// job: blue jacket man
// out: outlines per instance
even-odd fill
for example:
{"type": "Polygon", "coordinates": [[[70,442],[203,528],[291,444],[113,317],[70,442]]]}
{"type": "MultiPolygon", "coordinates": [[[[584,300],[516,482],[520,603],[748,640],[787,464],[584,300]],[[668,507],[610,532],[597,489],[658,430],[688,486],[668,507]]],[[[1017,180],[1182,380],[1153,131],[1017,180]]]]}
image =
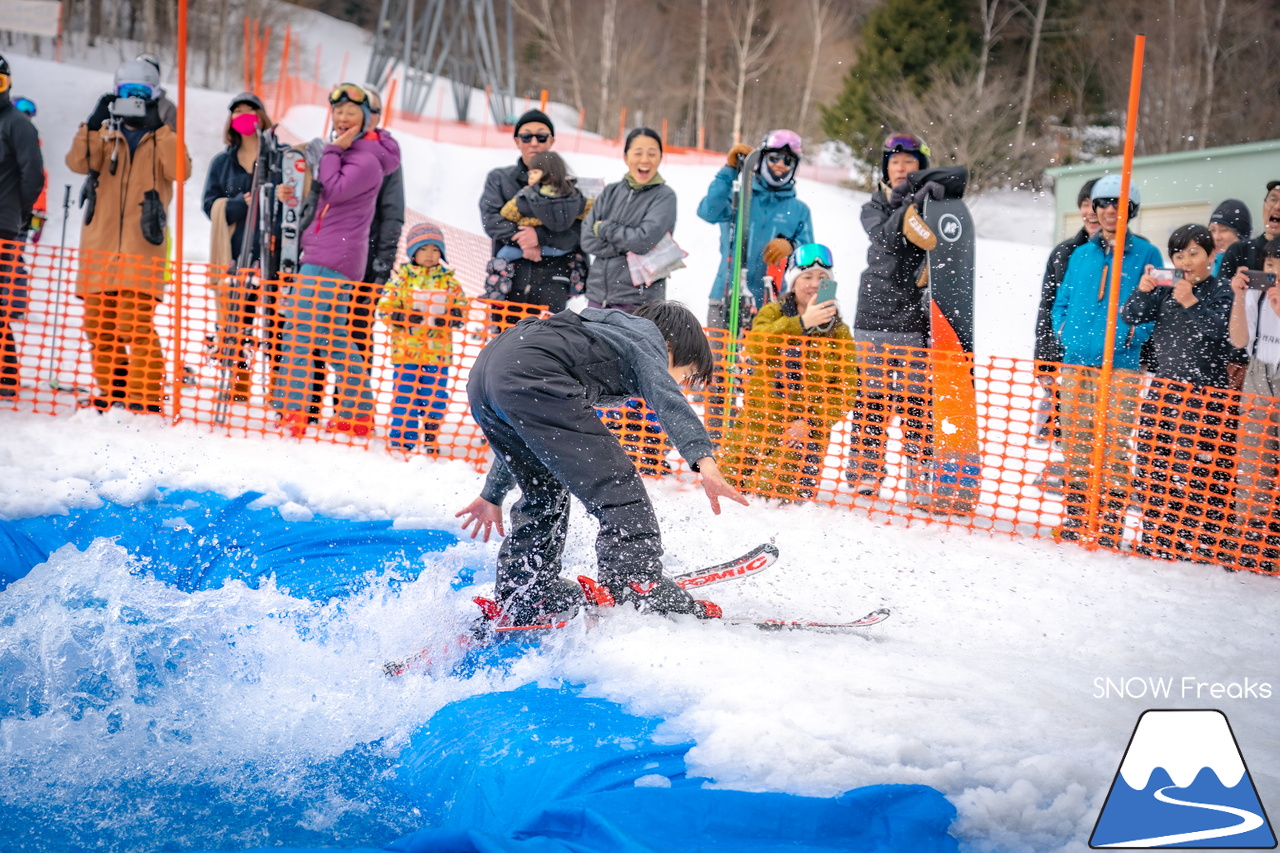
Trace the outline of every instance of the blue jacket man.
{"type": "MultiPolygon", "coordinates": [[[[810,209],[796,197],[794,178],[801,154],[799,137],[790,131],[776,130],[766,136],[759,165],[751,180],[751,198],[745,257],[747,283],[757,308],[765,302],[763,281],[767,268],[765,248],[771,241],[780,238],[789,242],[792,248],[814,241],[810,209]]],[[[732,185],[738,173],[738,158],[752,151],[748,145],[736,145],[729,153],[729,163],[716,173],[706,195],[698,205],[697,216],[707,222],[720,225],[721,261],[708,298],[712,305],[708,326],[723,328],[727,323],[717,321],[716,313],[727,313],[724,307],[728,291],[726,285],[730,270],[732,246],[730,242],[734,215],[732,185]]]]}
{"type": "MultiPolygon", "coordinates": [[[[1092,367],[1101,367],[1105,345],[1108,296],[1111,276],[1112,250],[1104,232],[1100,232],[1072,253],[1053,308],[1053,326],[1063,349],[1063,363],[1092,367]]],[[[1119,302],[1123,306],[1135,289],[1147,265],[1162,267],[1162,258],[1158,249],[1143,237],[1128,233],[1123,256],[1119,302]]],[[[1115,336],[1114,367],[1138,371],[1140,348],[1152,332],[1152,323],[1131,326],[1118,319],[1115,336]]]]}
{"type": "MultiPolygon", "coordinates": [[[[1053,306],[1053,330],[1062,346],[1062,363],[1099,368],[1103,359],[1114,243],[1118,226],[1121,177],[1112,173],[1097,180],[1090,193],[1093,208],[1098,217],[1101,230],[1071,254],[1053,306]]],[[[1161,267],[1162,259],[1159,250],[1143,237],[1128,232],[1122,257],[1119,305],[1124,305],[1136,288],[1147,265],[1161,267]]],[[[1117,318],[1113,363],[1116,368],[1134,371],[1139,369],[1142,344],[1151,336],[1153,326],[1147,323],[1132,327],[1117,318]]],[[[1129,193],[1129,221],[1136,216],[1141,200],[1139,189],[1135,185],[1129,193]]]]}

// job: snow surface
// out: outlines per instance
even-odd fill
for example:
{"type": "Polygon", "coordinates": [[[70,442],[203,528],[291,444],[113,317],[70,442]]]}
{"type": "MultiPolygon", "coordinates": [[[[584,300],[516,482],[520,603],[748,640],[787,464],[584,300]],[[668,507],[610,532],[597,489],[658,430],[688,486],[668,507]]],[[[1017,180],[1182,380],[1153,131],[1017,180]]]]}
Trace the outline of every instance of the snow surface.
{"type": "MultiPolygon", "coordinates": [[[[1229,716],[1264,802],[1280,803],[1280,731],[1275,726],[1280,670],[1280,584],[1273,578],[929,527],[897,528],[822,506],[731,505],[715,518],[696,487],[665,481],[650,484],[672,571],[728,557],[775,536],[783,559],[764,576],[707,591],[728,615],[844,619],[889,606],[893,619],[859,635],[773,634],[742,627],[616,614],[584,639],[566,634],[502,672],[465,678],[382,678],[380,664],[461,623],[471,591],[449,592],[446,581],[460,564],[493,566],[498,544],[463,542],[413,583],[324,609],[268,589],[229,588],[183,597],[124,570],[128,557],[107,540],[82,553],[68,548],[1,594],[30,601],[15,630],[35,643],[56,626],[43,623],[40,603],[61,586],[79,585],[148,611],[179,629],[238,637],[237,654],[257,661],[259,680],[207,672],[185,698],[134,709],[122,725],[135,754],[96,753],[103,721],[92,714],[0,719],[0,742],[12,758],[48,757],[49,782],[128,774],[140,766],[233,771],[239,760],[323,761],[365,742],[393,749],[450,700],[531,682],[574,682],[639,714],[661,716],[671,739],[694,739],[689,770],[727,788],[826,796],[874,783],[923,783],[940,789],[960,810],[954,830],[967,851],[1082,851],[1137,718],[1147,707],[1221,707],[1229,716]],[[1215,699],[1108,690],[1125,679],[1187,676],[1206,683],[1269,682],[1270,698],[1215,699]],[[193,739],[176,744],[147,734],[179,719],[193,739]],[[291,630],[308,613],[324,630],[291,630]]],[[[225,438],[151,418],[83,412],[59,419],[2,411],[0,415],[0,516],[17,519],[112,501],[132,504],[171,488],[264,494],[259,503],[294,519],[316,514],[456,530],[453,514],[477,493],[482,477],[465,464],[285,441],[225,438]]],[[[1052,205],[1043,197],[1019,194],[974,204],[983,239],[978,241],[978,348],[982,352],[1029,357],[1039,280],[1050,242],[1052,205]]],[[[403,138],[408,204],[431,216],[479,232],[476,204],[485,170],[513,161],[514,148],[465,148],[403,138]]],[[[106,72],[13,57],[16,91],[37,98],[52,187],[74,182],[60,161],[73,131],[110,79],[106,72]]],[[[676,239],[692,254],[669,293],[701,311],[716,260],[716,231],[693,214],[715,167],[676,166],[662,170],[681,198],[676,239]]],[[[857,220],[865,195],[801,180],[799,193],[814,209],[817,237],[835,250],[841,298],[850,314],[866,244],[857,220]]],[[[199,200],[204,170],[217,149],[228,94],[191,90],[190,134],[195,176],[186,191],[189,258],[199,258],[208,238],[199,200]]],[[[594,522],[578,506],[571,526],[565,573],[593,573],[594,522]]],[[[618,179],[622,159],[568,156],[578,174],[618,179]]],[[[316,132],[323,112],[298,108],[285,121],[300,136],[316,132]]],[[[335,801],[318,826],[358,804],[335,801]]]]}

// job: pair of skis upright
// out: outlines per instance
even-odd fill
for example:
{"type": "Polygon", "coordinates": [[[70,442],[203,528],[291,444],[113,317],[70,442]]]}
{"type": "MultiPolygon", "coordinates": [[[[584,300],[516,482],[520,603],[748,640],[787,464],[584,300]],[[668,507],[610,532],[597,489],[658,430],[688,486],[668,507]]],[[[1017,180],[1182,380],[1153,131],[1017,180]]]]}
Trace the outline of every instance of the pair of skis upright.
{"type": "MultiPolygon", "coordinates": [[[[451,652],[486,644],[503,638],[521,636],[534,637],[566,628],[575,623],[579,611],[550,618],[544,623],[525,625],[503,624],[503,615],[496,602],[478,597],[473,599],[481,611],[483,620],[472,633],[459,636],[455,642],[443,648],[423,650],[407,658],[385,663],[383,669],[386,676],[395,677],[417,668],[429,667],[439,659],[447,658],[451,652]]],[[[752,577],[774,565],[779,555],[777,547],[767,542],[731,561],[674,575],[671,579],[686,590],[752,577]]],[[[774,619],[761,620],[751,619],[719,618],[707,621],[735,625],[752,625],[763,630],[800,630],[840,632],[866,628],[884,621],[890,617],[890,610],[880,608],[858,619],[846,622],[774,619]]],[[[578,579],[587,597],[598,604],[601,587],[590,578],[583,577],[578,579]]]]}

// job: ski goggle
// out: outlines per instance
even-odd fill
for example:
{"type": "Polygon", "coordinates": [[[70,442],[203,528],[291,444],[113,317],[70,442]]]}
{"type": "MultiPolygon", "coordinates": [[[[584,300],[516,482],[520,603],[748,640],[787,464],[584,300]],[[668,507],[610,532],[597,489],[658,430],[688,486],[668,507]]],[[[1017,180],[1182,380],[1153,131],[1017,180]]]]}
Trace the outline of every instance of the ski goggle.
{"type": "Polygon", "coordinates": [[[11,101],[14,107],[25,114],[30,118],[34,118],[37,113],[36,105],[31,99],[24,97],[19,97],[11,101]]]}
{"type": "Polygon", "coordinates": [[[789,168],[794,167],[798,162],[797,158],[788,151],[769,151],[764,155],[765,162],[770,165],[775,165],[782,164],[789,168]]]}
{"type": "Polygon", "coordinates": [[[328,100],[332,107],[344,102],[348,102],[359,105],[365,104],[368,100],[368,93],[356,84],[344,83],[336,87],[330,92],[328,100]]]}
{"type": "Polygon", "coordinates": [[[913,153],[918,152],[926,157],[931,157],[930,147],[917,137],[911,134],[892,134],[884,139],[883,150],[890,153],[897,152],[913,153]]]}
{"type": "Polygon", "coordinates": [[[791,256],[789,264],[790,267],[802,270],[817,266],[827,269],[833,269],[833,263],[830,249],[822,244],[811,243],[802,245],[795,249],[791,256]]]}
{"type": "Polygon", "coordinates": [[[154,96],[154,90],[152,86],[144,83],[121,83],[116,88],[116,96],[119,98],[139,98],[145,100],[152,100],[154,96]]]}
{"type": "Polygon", "coordinates": [[[540,133],[520,133],[517,136],[520,141],[527,144],[531,142],[535,139],[540,143],[546,143],[550,138],[550,134],[540,133]]]}
{"type": "Polygon", "coordinates": [[[796,160],[803,156],[803,144],[799,135],[789,129],[777,129],[767,133],[763,139],[761,147],[766,150],[779,149],[789,149],[796,160]]]}

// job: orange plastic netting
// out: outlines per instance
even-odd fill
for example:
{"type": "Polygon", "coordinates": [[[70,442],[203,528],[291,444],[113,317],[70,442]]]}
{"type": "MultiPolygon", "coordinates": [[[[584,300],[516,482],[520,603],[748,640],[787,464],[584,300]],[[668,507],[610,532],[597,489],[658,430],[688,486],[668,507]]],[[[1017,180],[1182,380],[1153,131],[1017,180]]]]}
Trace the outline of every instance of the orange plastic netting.
{"type": "MultiPolygon", "coordinates": [[[[1275,399],[1186,386],[1117,370],[1106,387],[1097,370],[1002,357],[862,345],[832,338],[751,334],[731,353],[721,330],[707,333],[723,367],[715,383],[690,395],[718,442],[723,471],[746,492],[767,499],[824,503],[897,524],[941,524],[1008,535],[1061,538],[1095,547],[1273,573],[1280,565],[1280,410],[1275,399]]],[[[431,453],[484,467],[489,451],[468,410],[465,391],[469,367],[487,340],[541,307],[478,300],[489,250],[487,239],[438,223],[445,230],[450,260],[465,294],[440,320],[434,371],[406,371],[393,355],[395,324],[378,312],[378,293],[352,281],[265,282],[192,263],[177,265],[41,245],[0,244],[0,330],[14,339],[0,378],[0,407],[59,416],[81,407],[124,407],[239,435],[283,435],[407,454],[431,453]],[[110,282],[111,290],[90,291],[93,281],[110,282]]],[[[651,413],[639,403],[602,414],[646,476],[692,478],[651,413]]]]}

